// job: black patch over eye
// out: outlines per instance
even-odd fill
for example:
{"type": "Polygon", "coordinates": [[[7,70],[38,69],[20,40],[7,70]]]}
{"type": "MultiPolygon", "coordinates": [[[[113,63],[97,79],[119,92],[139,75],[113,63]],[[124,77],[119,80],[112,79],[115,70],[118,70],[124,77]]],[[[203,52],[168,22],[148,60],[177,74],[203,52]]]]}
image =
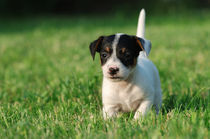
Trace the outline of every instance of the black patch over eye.
{"type": "Polygon", "coordinates": [[[131,54],[129,52],[125,52],[125,57],[127,58],[131,58],[131,54]]]}
{"type": "Polygon", "coordinates": [[[137,58],[139,54],[140,50],[140,46],[137,45],[136,40],[136,39],[131,36],[127,35],[121,35],[116,49],[117,49],[117,56],[122,63],[127,67],[131,67],[135,66],[137,62],[137,58]]]}
{"type": "Polygon", "coordinates": [[[123,57],[128,58],[128,59],[132,57],[130,56],[132,56],[130,52],[124,49],[123,49],[119,51],[119,54],[123,57]]]}

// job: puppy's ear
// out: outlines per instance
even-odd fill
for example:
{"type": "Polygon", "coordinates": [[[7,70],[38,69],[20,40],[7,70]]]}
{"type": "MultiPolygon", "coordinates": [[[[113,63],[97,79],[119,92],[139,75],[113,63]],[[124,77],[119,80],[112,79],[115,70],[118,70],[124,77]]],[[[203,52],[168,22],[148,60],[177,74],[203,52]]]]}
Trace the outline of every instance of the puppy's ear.
{"type": "Polygon", "coordinates": [[[100,36],[99,38],[91,43],[89,47],[91,55],[92,55],[94,61],[95,56],[95,53],[100,51],[101,46],[104,36],[100,36]]]}
{"type": "Polygon", "coordinates": [[[141,47],[140,48],[140,51],[145,51],[143,52],[147,55],[145,56],[149,56],[150,51],[152,47],[152,45],[150,41],[150,40],[143,39],[136,36],[135,37],[135,38],[137,46],[141,47]]]}
{"type": "Polygon", "coordinates": [[[145,43],[144,39],[140,38],[136,36],[134,36],[134,38],[136,41],[137,46],[140,48],[140,51],[145,51],[145,43]]]}

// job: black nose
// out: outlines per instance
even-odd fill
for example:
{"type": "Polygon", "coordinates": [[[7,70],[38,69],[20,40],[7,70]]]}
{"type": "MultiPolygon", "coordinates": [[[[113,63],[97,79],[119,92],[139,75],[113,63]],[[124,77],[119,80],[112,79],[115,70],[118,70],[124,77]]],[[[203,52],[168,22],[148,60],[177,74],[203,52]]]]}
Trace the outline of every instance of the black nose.
{"type": "Polygon", "coordinates": [[[119,68],[115,67],[116,68],[111,67],[110,69],[109,67],[109,74],[114,75],[119,71],[119,68]]]}

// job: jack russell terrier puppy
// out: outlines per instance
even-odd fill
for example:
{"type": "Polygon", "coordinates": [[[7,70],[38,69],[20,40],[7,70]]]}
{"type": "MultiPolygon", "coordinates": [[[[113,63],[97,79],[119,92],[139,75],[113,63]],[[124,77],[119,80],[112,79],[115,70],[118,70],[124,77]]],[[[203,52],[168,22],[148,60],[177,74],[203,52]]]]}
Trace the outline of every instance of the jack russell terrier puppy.
{"type": "Polygon", "coordinates": [[[114,35],[106,36],[102,36],[97,39],[90,44],[90,52],[94,61],[95,54],[97,51],[100,55],[101,64],[103,72],[102,98],[103,104],[103,115],[104,119],[115,117],[120,112],[128,112],[135,111],[134,119],[139,119],[144,116],[145,116],[149,109],[154,105],[157,115],[161,106],[162,100],[162,94],[159,75],[157,68],[155,66],[148,58],[149,53],[151,49],[151,45],[150,41],[144,38],[145,26],[145,12],[142,8],[139,18],[137,31],[137,35],[133,36],[120,33],[114,35]]]}

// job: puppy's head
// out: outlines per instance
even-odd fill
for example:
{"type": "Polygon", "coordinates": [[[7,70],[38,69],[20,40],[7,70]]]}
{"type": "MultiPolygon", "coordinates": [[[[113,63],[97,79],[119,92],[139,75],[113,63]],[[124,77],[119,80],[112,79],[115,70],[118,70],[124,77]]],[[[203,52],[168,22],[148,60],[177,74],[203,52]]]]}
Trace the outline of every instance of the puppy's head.
{"type": "Polygon", "coordinates": [[[137,58],[139,54],[139,52],[144,50],[144,40],[135,36],[132,36],[124,34],[115,34],[117,35],[103,36],[99,37],[97,40],[93,41],[90,45],[90,51],[94,61],[95,55],[97,51],[100,55],[101,64],[103,72],[104,77],[109,79],[113,81],[117,81],[126,80],[132,72],[135,67],[137,63],[137,58]]]}

